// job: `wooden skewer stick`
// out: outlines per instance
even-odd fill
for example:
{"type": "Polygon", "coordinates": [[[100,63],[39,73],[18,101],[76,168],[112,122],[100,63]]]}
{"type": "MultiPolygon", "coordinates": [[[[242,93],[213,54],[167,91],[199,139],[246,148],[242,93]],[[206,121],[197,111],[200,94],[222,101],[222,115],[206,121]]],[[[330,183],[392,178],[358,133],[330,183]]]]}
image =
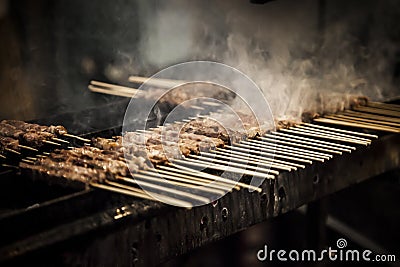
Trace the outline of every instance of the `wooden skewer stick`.
{"type": "Polygon", "coordinates": [[[373,114],[360,112],[355,111],[351,110],[346,110],[338,114],[353,116],[352,117],[366,118],[369,119],[373,119],[381,121],[385,121],[397,123],[400,123],[400,118],[397,118],[380,115],[373,114]]]}
{"type": "Polygon", "coordinates": [[[249,161],[251,164],[255,164],[263,166],[267,168],[276,169],[271,171],[279,170],[277,173],[278,176],[279,172],[281,170],[290,171],[291,171],[291,168],[278,165],[271,162],[263,161],[256,159],[248,157],[244,157],[236,154],[230,153],[232,154],[221,152],[223,151],[212,151],[215,153],[207,153],[203,152],[202,155],[210,156],[211,157],[215,157],[228,160],[232,160],[245,163],[246,165],[249,161]]]}
{"type": "Polygon", "coordinates": [[[94,183],[93,182],[89,184],[92,187],[101,189],[118,193],[135,197],[145,199],[152,200],[156,200],[153,198],[145,193],[137,192],[133,190],[122,189],[102,184],[94,183]]]}
{"type": "Polygon", "coordinates": [[[378,114],[382,115],[386,115],[395,117],[400,118],[400,112],[397,111],[387,110],[376,108],[361,106],[359,107],[357,107],[353,108],[353,110],[366,112],[378,114]]]}
{"type": "Polygon", "coordinates": [[[5,150],[12,153],[19,155],[21,155],[21,153],[15,150],[8,148],[4,148],[4,150],[5,150]]]}
{"type": "Polygon", "coordinates": [[[48,152],[47,152],[44,152],[42,153],[48,156],[52,154],[48,152]]]}
{"type": "Polygon", "coordinates": [[[235,173],[243,175],[247,175],[259,178],[266,179],[272,179],[276,178],[272,175],[270,175],[263,173],[232,167],[229,166],[212,163],[208,163],[200,162],[197,160],[187,158],[184,160],[175,160],[172,162],[183,164],[195,166],[199,167],[208,168],[224,171],[235,173]]]}
{"type": "Polygon", "coordinates": [[[29,160],[25,159],[20,160],[22,161],[30,164],[34,164],[34,161],[29,160]]]}
{"type": "MultiPolygon", "coordinates": [[[[222,153],[226,154],[228,155],[233,154],[248,158],[253,158],[258,160],[261,162],[265,162],[269,164],[273,164],[279,166],[280,166],[291,169],[292,170],[297,170],[297,168],[305,168],[305,166],[303,165],[298,164],[290,162],[278,160],[273,158],[260,157],[252,154],[248,152],[242,152],[235,150],[228,150],[224,148],[217,148],[216,150],[212,150],[209,152],[222,153]]],[[[245,150],[248,151],[250,150],[245,150]]]]}
{"type": "Polygon", "coordinates": [[[233,157],[246,160],[252,159],[256,164],[260,164],[266,166],[270,166],[270,167],[275,169],[289,171],[295,170],[298,168],[290,166],[278,164],[273,162],[273,161],[262,160],[251,157],[247,155],[241,155],[236,153],[229,153],[233,151],[228,150],[224,151],[220,150],[212,150],[209,152],[222,155],[230,157],[233,157]]]}
{"type": "Polygon", "coordinates": [[[400,123],[389,122],[385,121],[379,121],[371,119],[361,118],[344,115],[336,114],[338,115],[328,116],[324,116],[327,118],[336,119],[336,118],[349,120],[353,121],[357,121],[362,123],[367,122],[365,123],[370,123],[378,125],[387,126],[395,128],[400,128],[400,123]]]}
{"type": "Polygon", "coordinates": [[[329,159],[333,156],[329,155],[325,155],[315,154],[311,152],[305,151],[307,152],[299,151],[294,149],[288,148],[283,148],[278,145],[270,144],[268,143],[255,140],[250,140],[252,141],[241,141],[241,143],[243,143],[247,145],[255,145],[256,147],[260,147],[268,149],[271,151],[275,151],[279,153],[282,153],[300,157],[307,158],[307,159],[320,161],[320,159],[330,160],[329,159]]]}
{"type": "Polygon", "coordinates": [[[312,164],[312,161],[310,160],[294,157],[284,155],[276,154],[273,152],[267,152],[261,148],[258,148],[256,149],[252,146],[247,145],[243,144],[235,144],[237,145],[230,147],[231,146],[226,146],[234,149],[238,147],[243,147],[249,149],[252,153],[261,154],[265,156],[273,157],[274,158],[278,158],[300,162],[305,163],[312,164]]]}
{"type": "Polygon", "coordinates": [[[400,130],[388,127],[379,126],[372,124],[362,123],[356,122],[352,122],[341,120],[336,120],[325,118],[317,118],[319,119],[314,119],[314,121],[331,124],[346,126],[359,128],[363,128],[368,129],[381,131],[388,132],[396,133],[400,133],[400,130]]]}
{"type": "Polygon", "coordinates": [[[93,80],[89,83],[92,85],[107,88],[107,89],[117,91],[126,93],[131,94],[135,94],[141,91],[135,88],[128,87],[119,85],[102,82],[93,80]]]}
{"type": "MultiPolygon", "coordinates": [[[[226,148],[230,148],[232,150],[228,150],[232,153],[236,153],[238,151],[243,152],[247,154],[252,157],[259,159],[269,160],[273,160],[274,162],[278,162],[278,160],[272,156],[274,154],[262,152],[258,150],[259,151],[255,151],[254,148],[247,148],[235,146],[231,146],[227,145],[226,148]],[[255,152],[258,155],[254,155],[255,152]]],[[[286,164],[289,164],[298,168],[305,168],[305,165],[296,163],[289,162],[286,164]]],[[[304,161],[307,161],[303,163],[307,163],[311,164],[313,162],[306,160],[304,161]]],[[[216,149],[219,150],[219,148],[216,149]]]]}
{"type": "Polygon", "coordinates": [[[69,144],[69,142],[65,140],[58,138],[52,138],[52,140],[60,142],[67,144],[69,144]]]}
{"type": "Polygon", "coordinates": [[[33,148],[28,146],[22,145],[18,145],[18,147],[33,151],[38,152],[38,149],[33,148]]]}
{"type": "Polygon", "coordinates": [[[74,135],[67,133],[69,134],[64,134],[64,136],[65,136],[79,140],[85,142],[91,142],[91,140],[89,139],[84,138],[74,135]]]}
{"type": "Polygon", "coordinates": [[[6,164],[2,164],[3,167],[10,168],[19,169],[19,167],[17,166],[6,164]]]}
{"type": "Polygon", "coordinates": [[[329,135],[341,137],[342,138],[359,140],[364,142],[371,143],[371,140],[369,139],[364,138],[356,136],[352,136],[347,134],[339,133],[334,132],[321,129],[317,128],[311,128],[304,126],[298,125],[300,126],[295,126],[297,127],[293,129],[299,128],[305,131],[309,132],[313,132],[320,133],[325,135],[329,135]]]}
{"type": "Polygon", "coordinates": [[[26,159],[34,161],[38,160],[36,159],[38,158],[31,157],[26,157],[26,159]]]}
{"type": "Polygon", "coordinates": [[[113,90],[105,89],[96,87],[92,85],[90,85],[89,84],[88,89],[93,92],[106,94],[111,95],[124,97],[131,98],[135,96],[134,94],[122,92],[117,91],[113,90]]]}
{"type": "Polygon", "coordinates": [[[230,190],[230,187],[224,186],[223,184],[217,183],[212,183],[212,181],[205,179],[197,178],[192,176],[180,174],[178,173],[160,169],[155,170],[155,169],[150,170],[152,171],[161,174],[169,175],[170,176],[174,176],[185,179],[187,182],[199,185],[222,190],[230,190]]]}
{"type": "Polygon", "coordinates": [[[129,82],[136,83],[145,83],[146,85],[158,87],[163,88],[168,88],[177,86],[184,83],[186,83],[189,81],[179,80],[168,79],[156,78],[152,78],[136,76],[130,76],[128,79],[129,82]]]}
{"type": "Polygon", "coordinates": [[[247,144],[256,143],[271,147],[275,147],[285,149],[287,149],[291,151],[294,151],[308,155],[313,155],[327,159],[329,159],[333,157],[331,154],[329,154],[318,152],[315,151],[302,149],[290,146],[286,146],[273,143],[268,143],[264,141],[256,140],[251,140],[247,141],[241,141],[244,143],[249,143],[247,144]]]}
{"type": "Polygon", "coordinates": [[[233,189],[240,190],[240,186],[234,181],[226,179],[222,177],[202,172],[189,168],[184,167],[179,165],[175,165],[169,162],[168,166],[160,166],[157,168],[168,170],[175,173],[179,173],[192,176],[203,178],[210,183],[212,182],[216,184],[220,184],[224,187],[227,188],[231,188],[233,185],[233,189]],[[168,167],[171,166],[173,167],[168,167]]]}
{"type": "MultiPolygon", "coordinates": [[[[233,185],[259,192],[259,193],[263,191],[262,190],[261,188],[246,184],[239,181],[236,181],[228,179],[223,177],[217,176],[210,174],[201,172],[201,173],[210,177],[210,179],[217,180],[217,181],[233,185]],[[217,178],[212,178],[215,177],[217,178]]],[[[192,172],[195,174],[200,172],[191,168],[186,167],[178,164],[170,163],[169,164],[169,165],[174,167],[180,170],[180,171],[184,171],[189,173],[193,173],[192,172]]],[[[197,167],[201,167],[203,166],[199,166],[197,167]]]]}
{"type": "Polygon", "coordinates": [[[186,207],[192,207],[192,204],[189,202],[174,198],[165,195],[161,195],[153,192],[151,193],[152,195],[151,196],[144,191],[140,189],[133,187],[127,186],[119,183],[108,181],[106,181],[106,183],[116,187],[119,187],[129,191],[133,191],[133,192],[141,194],[145,194],[147,199],[155,201],[159,201],[161,200],[172,205],[186,207]]]}
{"type": "Polygon", "coordinates": [[[226,164],[238,167],[246,168],[256,170],[261,172],[270,173],[275,175],[279,175],[279,171],[268,169],[271,165],[261,164],[258,165],[265,165],[268,167],[266,168],[256,166],[248,165],[249,162],[255,164],[257,164],[257,162],[253,160],[249,160],[245,161],[245,160],[239,158],[235,158],[234,156],[229,157],[211,153],[203,152],[202,151],[201,156],[195,156],[196,158],[210,162],[213,162],[222,164],[226,164]],[[238,163],[227,161],[225,160],[230,160],[232,159],[236,161],[242,162],[243,163],[238,163]],[[217,158],[225,159],[223,160],[215,159],[217,158]]]}
{"type": "Polygon", "coordinates": [[[328,127],[315,124],[309,123],[303,123],[303,125],[306,125],[311,127],[325,129],[327,130],[340,132],[347,133],[355,135],[365,136],[366,137],[378,139],[378,135],[364,133],[352,131],[340,129],[332,127],[328,127]]]}
{"type": "Polygon", "coordinates": [[[386,109],[395,111],[399,111],[400,113],[400,105],[391,104],[378,102],[373,102],[369,101],[366,106],[379,108],[386,109]]]}
{"type": "Polygon", "coordinates": [[[1,154],[0,153],[0,158],[7,159],[7,157],[1,154]]]}
{"type": "Polygon", "coordinates": [[[352,146],[335,143],[326,141],[318,140],[313,138],[309,138],[281,132],[270,132],[273,134],[267,134],[264,136],[269,136],[277,138],[286,137],[289,141],[293,142],[297,142],[304,143],[304,141],[309,142],[311,142],[312,145],[317,144],[322,144],[334,149],[338,149],[340,148],[345,149],[356,150],[356,148],[352,146]]]}
{"type": "Polygon", "coordinates": [[[159,173],[154,170],[149,170],[151,171],[140,171],[141,174],[148,175],[152,177],[157,177],[153,179],[155,180],[154,181],[158,182],[159,180],[166,179],[170,181],[178,181],[177,185],[193,188],[199,191],[203,191],[209,193],[221,195],[225,193],[224,191],[212,187],[206,186],[209,184],[207,183],[199,182],[192,179],[184,178],[173,175],[168,174],[164,170],[164,172],[161,177],[162,170],[158,170],[161,172],[159,173]]]}
{"type": "Polygon", "coordinates": [[[43,140],[43,144],[44,143],[52,145],[61,146],[61,144],[54,142],[46,140],[43,140]]]}
{"type": "Polygon", "coordinates": [[[192,199],[207,204],[211,201],[207,198],[202,196],[195,195],[191,193],[180,191],[176,189],[163,186],[146,182],[139,179],[144,179],[148,178],[147,176],[139,174],[135,174],[133,179],[131,178],[124,177],[120,176],[116,176],[116,178],[126,182],[136,184],[140,186],[143,186],[147,188],[151,188],[151,189],[169,193],[183,197],[192,199]]]}
{"type": "Polygon", "coordinates": [[[292,142],[292,140],[288,138],[283,137],[279,138],[274,138],[276,137],[270,138],[269,138],[265,136],[264,137],[260,137],[260,139],[266,141],[274,143],[287,145],[304,148],[311,150],[315,150],[330,153],[341,155],[342,155],[342,151],[347,152],[351,153],[351,150],[343,150],[345,151],[335,150],[334,149],[324,145],[319,146],[311,143],[309,142],[300,143],[292,142]],[[327,147],[329,148],[324,148],[327,147]]]}
{"type": "Polygon", "coordinates": [[[314,137],[326,139],[331,140],[339,141],[356,144],[364,145],[368,145],[368,143],[358,141],[335,137],[333,136],[319,134],[302,131],[297,131],[289,129],[281,129],[281,131],[297,134],[314,137]]]}

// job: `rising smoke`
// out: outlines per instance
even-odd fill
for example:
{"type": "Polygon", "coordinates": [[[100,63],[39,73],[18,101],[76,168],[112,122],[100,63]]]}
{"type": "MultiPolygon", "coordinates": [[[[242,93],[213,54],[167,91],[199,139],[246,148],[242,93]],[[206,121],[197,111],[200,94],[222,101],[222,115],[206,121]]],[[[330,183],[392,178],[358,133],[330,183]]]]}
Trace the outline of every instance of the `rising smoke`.
{"type": "Polygon", "coordinates": [[[263,5],[253,5],[244,0],[224,1],[185,1],[171,0],[169,1],[139,1],[140,42],[137,53],[141,56],[140,62],[131,71],[141,72],[145,69],[161,69],[176,63],[194,60],[211,60],[227,64],[238,69],[248,75],[259,86],[270,103],[273,113],[277,116],[288,114],[298,117],[302,112],[313,107],[317,94],[326,93],[325,99],[344,93],[365,95],[376,100],[386,99],[400,93],[393,85],[393,81],[400,31],[396,22],[400,8],[398,1],[357,1],[279,0],[263,5]]]}

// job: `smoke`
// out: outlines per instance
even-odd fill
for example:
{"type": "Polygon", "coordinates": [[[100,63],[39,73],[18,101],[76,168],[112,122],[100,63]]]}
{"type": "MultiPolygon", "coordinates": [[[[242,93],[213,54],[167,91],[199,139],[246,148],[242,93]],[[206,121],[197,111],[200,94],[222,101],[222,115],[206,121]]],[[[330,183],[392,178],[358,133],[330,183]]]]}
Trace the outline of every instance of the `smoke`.
{"type": "Polygon", "coordinates": [[[394,96],[400,92],[393,85],[394,70],[400,30],[396,18],[400,12],[400,5],[395,1],[329,1],[307,0],[297,1],[281,0],[262,5],[253,5],[244,0],[224,1],[173,1],[139,1],[140,39],[137,54],[141,56],[141,62],[136,67],[136,74],[151,69],[161,69],[176,63],[193,60],[211,60],[227,64],[240,70],[250,77],[259,86],[269,102],[275,116],[291,115],[297,118],[304,111],[315,108],[316,98],[322,94],[327,100],[331,95],[334,102],[339,94],[363,94],[375,100],[380,100],[394,96]]]}

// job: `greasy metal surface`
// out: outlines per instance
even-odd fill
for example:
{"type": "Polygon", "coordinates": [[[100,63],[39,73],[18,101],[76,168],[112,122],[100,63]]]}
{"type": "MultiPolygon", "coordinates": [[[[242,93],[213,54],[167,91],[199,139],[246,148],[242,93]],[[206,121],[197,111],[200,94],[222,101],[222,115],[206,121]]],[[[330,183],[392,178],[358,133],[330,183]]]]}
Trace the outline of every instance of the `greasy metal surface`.
{"type": "MultiPolygon", "coordinates": [[[[56,225],[37,234],[5,246],[0,251],[0,256],[4,259],[42,248],[28,257],[37,257],[42,260],[42,253],[49,254],[49,245],[54,244],[51,259],[66,265],[78,265],[91,266],[111,264],[121,266],[151,266],[210,242],[230,235],[252,225],[283,213],[376,175],[398,167],[400,156],[400,135],[386,135],[373,142],[370,147],[363,147],[351,153],[336,157],[325,163],[317,163],[297,172],[283,173],[275,180],[266,181],[263,185],[263,194],[250,193],[246,190],[235,191],[225,196],[216,203],[188,210],[168,207],[160,204],[129,199],[122,200],[106,209],[100,209],[96,212],[64,224],[56,225]],[[111,249],[119,253],[105,253],[111,249]],[[62,256],[68,254],[68,259],[62,256]],[[68,261],[72,258],[73,262],[68,261]]],[[[102,200],[97,203],[101,205],[108,201],[102,200]]]]}

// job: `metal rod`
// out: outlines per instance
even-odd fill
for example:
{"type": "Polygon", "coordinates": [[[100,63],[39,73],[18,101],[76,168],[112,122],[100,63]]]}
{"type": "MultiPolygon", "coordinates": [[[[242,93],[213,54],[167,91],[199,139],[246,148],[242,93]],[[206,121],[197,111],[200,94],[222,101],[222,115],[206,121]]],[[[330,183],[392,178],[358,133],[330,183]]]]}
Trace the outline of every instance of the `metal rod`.
{"type": "Polygon", "coordinates": [[[322,126],[317,124],[307,123],[303,123],[303,125],[306,125],[311,127],[325,129],[327,130],[340,132],[347,133],[355,135],[365,136],[366,137],[378,139],[378,135],[364,133],[352,131],[340,129],[334,127],[330,127],[322,126]]]}

